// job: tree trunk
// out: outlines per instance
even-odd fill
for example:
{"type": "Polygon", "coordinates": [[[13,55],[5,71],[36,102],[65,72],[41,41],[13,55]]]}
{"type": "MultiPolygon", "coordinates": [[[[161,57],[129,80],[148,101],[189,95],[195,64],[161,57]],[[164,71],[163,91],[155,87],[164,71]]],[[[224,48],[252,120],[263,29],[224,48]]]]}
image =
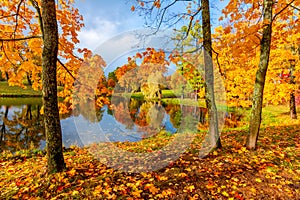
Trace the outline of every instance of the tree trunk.
{"type": "Polygon", "coordinates": [[[217,148],[221,148],[221,144],[218,125],[218,117],[217,108],[215,103],[214,88],[214,75],[213,71],[212,52],[211,26],[210,19],[210,15],[209,0],[201,0],[202,8],[202,25],[203,35],[204,57],[205,71],[206,93],[206,103],[208,110],[209,126],[210,142],[213,147],[217,148]]]}
{"type": "Polygon", "coordinates": [[[6,81],[8,82],[9,78],[9,76],[8,72],[5,72],[6,81]]]}
{"type": "Polygon", "coordinates": [[[62,151],[62,135],[60,123],[58,106],[57,97],[57,89],[56,70],[58,47],[58,31],[56,15],[55,0],[41,0],[42,12],[43,38],[44,43],[42,57],[42,72],[43,96],[44,118],[46,137],[47,148],[48,170],[49,173],[53,173],[63,171],[65,164],[62,151]]]}
{"type": "Polygon", "coordinates": [[[246,147],[249,149],[255,149],[256,147],[261,121],[261,117],[263,102],[263,94],[265,82],[266,74],[268,66],[270,51],[271,42],[272,24],[272,20],[273,0],[264,0],[264,5],[263,24],[264,22],[263,31],[263,35],[261,40],[260,49],[260,59],[255,81],[254,88],[251,113],[250,120],[249,134],[247,138],[246,147]]]}
{"type": "Polygon", "coordinates": [[[29,74],[27,72],[26,78],[27,76],[27,81],[30,86],[32,86],[32,82],[29,74]]]}
{"type": "Polygon", "coordinates": [[[297,119],[296,105],[295,98],[295,91],[293,91],[290,95],[290,115],[291,119],[297,119]]]}
{"type": "MultiPolygon", "coordinates": [[[[290,94],[290,105],[289,103],[290,111],[290,115],[291,119],[297,119],[296,105],[295,96],[295,90],[293,90],[290,94]]],[[[288,60],[290,61],[290,84],[296,85],[295,84],[294,74],[295,66],[295,60],[293,59],[288,60]]]]}

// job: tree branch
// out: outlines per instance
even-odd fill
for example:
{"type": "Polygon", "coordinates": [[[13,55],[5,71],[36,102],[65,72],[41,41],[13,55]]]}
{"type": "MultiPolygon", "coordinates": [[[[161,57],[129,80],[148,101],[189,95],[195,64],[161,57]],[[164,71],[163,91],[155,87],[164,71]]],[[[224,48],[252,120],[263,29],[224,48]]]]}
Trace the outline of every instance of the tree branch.
{"type": "Polygon", "coordinates": [[[287,4],[284,8],[277,13],[276,13],[272,19],[273,22],[277,16],[281,14],[284,10],[290,6],[291,6],[291,4],[295,1],[293,0],[291,2],[287,4]]]}
{"type": "MultiPolygon", "coordinates": [[[[70,55],[77,59],[81,61],[83,61],[83,59],[74,54],[73,51],[68,53],[70,54],[70,55]]],[[[60,44],[62,43],[60,41],[59,44],[63,49],[67,49],[63,46],[65,45],[60,44]]]]}
{"type": "Polygon", "coordinates": [[[42,36],[26,36],[28,37],[16,38],[0,38],[1,43],[2,42],[17,41],[28,40],[29,39],[42,38],[42,36]]]}
{"type": "Polygon", "coordinates": [[[219,72],[221,76],[226,78],[224,75],[223,71],[222,73],[221,65],[220,65],[218,57],[219,57],[219,53],[217,52],[212,48],[212,50],[216,55],[217,63],[219,71],[219,72]]]}
{"type": "Polygon", "coordinates": [[[38,2],[34,0],[30,0],[30,2],[31,2],[33,6],[36,10],[38,14],[38,16],[40,27],[42,33],[42,37],[44,37],[44,30],[42,20],[42,16],[41,11],[39,7],[38,2]]]}
{"type": "Polygon", "coordinates": [[[290,5],[291,7],[299,11],[300,11],[300,8],[295,7],[297,6],[290,5]]]}
{"type": "Polygon", "coordinates": [[[17,11],[15,17],[16,22],[15,23],[15,28],[13,34],[13,38],[15,38],[16,33],[18,25],[18,19],[21,3],[22,5],[23,0],[21,0],[18,5],[17,7],[17,11]]]}
{"type": "Polygon", "coordinates": [[[197,11],[192,15],[189,23],[188,30],[187,30],[185,38],[183,38],[183,40],[186,39],[191,29],[193,20],[194,20],[194,18],[198,13],[199,15],[199,13],[202,9],[202,7],[199,7],[197,11]]]}
{"type": "Polygon", "coordinates": [[[16,16],[16,14],[10,14],[12,15],[2,16],[1,15],[0,19],[2,19],[16,16]]]}
{"type": "Polygon", "coordinates": [[[14,65],[12,66],[17,67],[9,58],[6,53],[3,43],[3,40],[2,43],[2,48],[3,52],[9,63],[11,63],[11,65],[14,65]]]}
{"type": "Polygon", "coordinates": [[[163,8],[162,14],[160,18],[160,21],[159,21],[157,29],[154,33],[157,33],[159,30],[163,21],[165,13],[169,7],[173,6],[176,2],[178,0],[174,0],[172,3],[163,8]]]}
{"type": "Polygon", "coordinates": [[[76,79],[68,69],[61,61],[58,57],[57,60],[59,63],[67,72],[74,80],[76,79]]]}

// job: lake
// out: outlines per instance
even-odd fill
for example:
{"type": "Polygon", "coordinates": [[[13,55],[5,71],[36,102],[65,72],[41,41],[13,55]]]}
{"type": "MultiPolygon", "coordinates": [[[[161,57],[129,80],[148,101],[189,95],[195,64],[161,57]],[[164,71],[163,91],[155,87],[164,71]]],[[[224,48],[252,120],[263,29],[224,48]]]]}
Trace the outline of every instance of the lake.
{"type": "MultiPolygon", "coordinates": [[[[79,111],[75,111],[61,116],[61,121],[63,145],[67,148],[72,145],[81,146],[88,145],[95,142],[120,141],[138,141],[142,139],[156,134],[161,130],[166,130],[171,134],[175,133],[184,128],[191,130],[196,130],[198,122],[205,122],[206,109],[201,107],[177,105],[160,102],[131,99],[127,101],[119,97],[110,107],[106,106],[100,109],[86,108],[79,111]]],[[[0,152],[4,150],[13,152],[24,149],[44,149],[46,145],[43,121],[43,117],[40,113],[42,102],[40,98],[0,98],[0,152]]]]}

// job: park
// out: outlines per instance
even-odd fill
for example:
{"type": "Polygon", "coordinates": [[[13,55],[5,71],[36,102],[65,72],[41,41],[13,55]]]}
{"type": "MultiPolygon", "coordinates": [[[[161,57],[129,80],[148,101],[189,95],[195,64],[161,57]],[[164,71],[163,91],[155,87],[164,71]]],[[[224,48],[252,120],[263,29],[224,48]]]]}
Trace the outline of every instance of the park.
{"type": "Polygon", "coordinates": [[[270,0],[259,1],[229,0],[219,4],[208,0],[194,1],[177,1],[161,0],[97,3],[113,10],[122,7],[125,17],[114,19],[110,25],[97,21],[89,22],[89,12],[83,9],[92,2],[83,2],[44,0],[16,0],[0,2],[0,43],[1,47],[0,60],[0,199],[228,199],[232,200],[263,199],[300,199],[300,120],[297,112],[300,108],[300,32],[299,28],[300,2],[293,0],[274,1],[270,0]],[[109,32],[103,42],[92,51],[88,46],[90,37],[94,37],[89,26],[99,22],[102,32],[116,24],[122,24],[122,20],[139,25],[145,23],[148,27],[118,33],[114,36],[109,32]]]}

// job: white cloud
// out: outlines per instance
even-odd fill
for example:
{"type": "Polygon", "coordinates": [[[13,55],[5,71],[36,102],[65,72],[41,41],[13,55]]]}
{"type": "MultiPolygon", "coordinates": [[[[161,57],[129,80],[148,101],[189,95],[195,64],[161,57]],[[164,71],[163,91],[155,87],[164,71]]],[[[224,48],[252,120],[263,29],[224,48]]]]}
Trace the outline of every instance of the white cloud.
{"type": "Polygon", "coordinates": [[[118,30],[119,23],[114,21],[110,21],[105,19],[101,19],[97,17],[93,19],[93,21],[89,23],[89,26],[85,27],[78,33],[78,38],[79,36],[80,43],[77,47],[83,48],[87,48],[91,50],[93,50],[102,43],[109,39],[112,36],[117,34],[118,30]]]}

